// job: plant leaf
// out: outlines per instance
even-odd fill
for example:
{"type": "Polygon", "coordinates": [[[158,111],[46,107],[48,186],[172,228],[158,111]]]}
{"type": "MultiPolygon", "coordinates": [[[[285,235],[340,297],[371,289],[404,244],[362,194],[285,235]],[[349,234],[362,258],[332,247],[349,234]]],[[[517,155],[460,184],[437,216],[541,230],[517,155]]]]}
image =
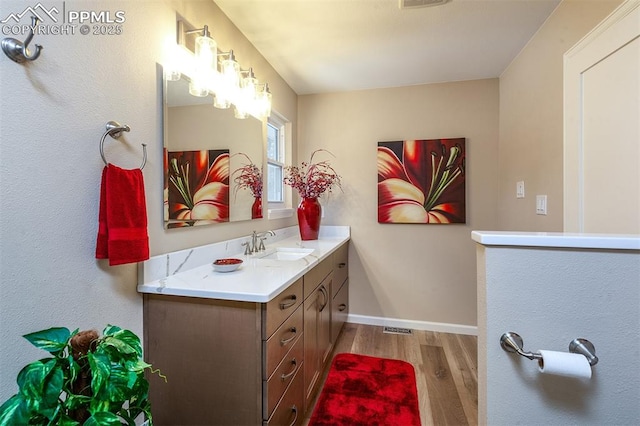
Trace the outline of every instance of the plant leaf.
{"type": "MultiPolygon", "coordinates": [[[[129,372],[119,365],[114,365],[111,369],[111,373],[108,382],[105,383],[105,397],[110,401],[116,403],[121,403],[127,400],[131,394],[131,389],[129,385],[130,379],[129,372]]],[[[135,383],[135,378],[131,386],[135,383]]]]}
{"type": "MultiPolygon", "coordinates": [[[[64,372],[63,367],[56,359],[52,359],[46,363],[52,365],[52,366],[42,385],[43,387],[42,392],[43,400],[42,402],[45,407],[56,407],[61,393],[62,393],[64,384],[64,372]]],[[[47,416],[48,418],[52,417],[47,416]]]]}
{"type": "Polygon", "coordinates": [[[35,346],[48,352],[55,354],[63,350],[66,346],[71,334],[67,328],[63,327],[56,327],[24,335],[22,336],[35,346]]]}
{"type": "Polygon", "coordinates": [[[122,341],[127,344],[135,350],[136,354],[140,357],[142,356],[142,348],[140,338],[135,334],[129,330],[120,330],[112,336],[122,341]]]}
{"type": "Polygon", "coordinates": [[[8,426],[24,424],[28,424],[29,422],[30,415],[27,402],[21,394],[16,394],[3,403],[0,407],[0,426],[8,426]]]}
{"type": "Polygon", "coordinates": [[[79,375],[81,371],[81,367],[71,354],[69,354],[66,359],[66,361],[68,364],[70,377],[69,378],[69,382],[71,383],[75,382],[79,375]]]}
{"type": "Polygon", "coordinates": [[[123,420],[126,421],[126,424],[131,426],[135,426],[135,419],[130,415],[129,410],[122,408],[124,409],[119,410],[118,413],[119,417],[123,420]]]}
{"type": "Polygon", "coordinates": [[[148,363],[141,359],[137,359],[132,361],[128,361],[125,363],[125,367],[130,371],[138,373],[142,372],[147,368],[151,369],[152,365],[148,363]]]}
{"type": "Polygon", "coordinates": [[[89,410],[93,415],[99,412],[109,412],[111,405],[109,401],[103,398],[94,396],[91,400],[89,410]]]}
{"type": "Polygon", "coordinates": [[[67,394],[67,396],[64,403],[65,407],[69,410],[75,410],[79,408],[84,405],[84,406],[88,406],[91,400],[90,396],[81,395],[73,394],[67,394]]]}
{"type": "Polygon", "coordinates": [[[127,355],[134,354],[141,356],[141,350],[138,339],[137,348],[134,341],[134,347],[127,341],[114,336],[105,336],[102,343],[104,345],[110,346],[116,349],[120,354],[120,358],[127,358],[127,355]]]}
{"type": "Polygon", "coordinates": [[[118,332],[122,330],[120,327],[114,325],[108,324],[103,331],[103,336],[111,336],[118,332]]]}
{"type": "Polygon", "coordinates": [[[98,395],[101,389],[103,388],[111,373],[111,367],[109,359],[106,354],[96,351],[97,352],[87,354],[87,358],[91,369],[91,387],[94,395],[98,395]]]}
{"type": "Polygon", "coordinates": [[[21,370],[18,375],[17,380],[21,393],[27,401],[35,402],[36,412],[39,408],[39,402],[42,398],[43,392],[43,383],[47,375],[51,370],[55,364],[50,364],[46,359],[47,362],[37,361],[30,363],[21,370]]]}
{"type": "Polygon", "coordinates": [[[93,414],[90,418],[85,421],[84,426],[121,426],[120,418],[116,415],[109,412],[101,411],[93,414]]]}
{"type": "Polygon", "coordinates": [[[74,420],[65,414],[63,414],[59,420],[57,424],[59,426],[80,426],[80,423],[75,420],[74,420]]]}

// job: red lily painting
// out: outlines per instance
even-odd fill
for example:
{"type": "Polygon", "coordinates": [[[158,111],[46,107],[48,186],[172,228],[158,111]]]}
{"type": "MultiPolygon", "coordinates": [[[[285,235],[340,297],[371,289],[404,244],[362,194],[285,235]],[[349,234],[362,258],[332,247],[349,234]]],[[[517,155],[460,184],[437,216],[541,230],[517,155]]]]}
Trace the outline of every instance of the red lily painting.
{"type": "Polygon", "coordinates": [[[465,137],[452,139],[438,139],[379,142],[377,154],[378,178],[378,223],[412,223],[435,224],[466,223],[465,196],[465,137]]]}
{"type": "Polygon", "coordinates": [[[229,222],[229,150],[204,150],[202,151],[180,151],[167,153],[168,181],[168,201],[169,227],[191,226],[212,223],[229,222]]]}

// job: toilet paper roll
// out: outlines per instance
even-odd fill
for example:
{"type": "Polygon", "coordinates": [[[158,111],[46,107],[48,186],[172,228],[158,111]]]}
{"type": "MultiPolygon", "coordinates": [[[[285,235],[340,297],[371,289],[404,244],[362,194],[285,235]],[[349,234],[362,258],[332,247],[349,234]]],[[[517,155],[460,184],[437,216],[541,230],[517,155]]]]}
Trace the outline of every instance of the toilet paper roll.
{"type": "Polygon", "coordinates": [[[586,357],[580,354],[543,350],[538,351],[543,356],[539,361],[539,369],[542,373],[547,374],[584,379],[590,379],[592,372],[591,367],[586,357]]]}

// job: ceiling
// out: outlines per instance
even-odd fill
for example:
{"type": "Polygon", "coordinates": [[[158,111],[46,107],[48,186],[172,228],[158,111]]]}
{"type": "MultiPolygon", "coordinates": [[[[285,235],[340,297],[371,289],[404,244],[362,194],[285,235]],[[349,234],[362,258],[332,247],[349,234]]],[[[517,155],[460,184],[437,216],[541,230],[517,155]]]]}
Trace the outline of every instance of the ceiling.
{"type": "Polygon", "coordinates": [[[556,7],[561,0],[453,0],[442,5],[400,10],[399,0],[213,0],[293,89],[298,95],[479,79],[499,77],[556,7]]]}

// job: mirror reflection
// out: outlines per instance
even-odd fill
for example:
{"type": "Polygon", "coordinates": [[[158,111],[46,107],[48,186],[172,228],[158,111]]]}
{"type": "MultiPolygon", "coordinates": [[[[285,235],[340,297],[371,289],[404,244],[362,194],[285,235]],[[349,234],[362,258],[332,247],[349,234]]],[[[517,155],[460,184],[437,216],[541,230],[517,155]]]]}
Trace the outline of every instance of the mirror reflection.
{"type": "Polygon", "coordinates": [[[235,119],[233,109],[220,109],[213,107],[213,96],[197,97],[189,94],[189,81],[185,76],[175,81],[165,80],[164,101],[164,206],[165,227],[173,228],[262,218],[263,122],[251,116],[245,119],[235,119]]]}

